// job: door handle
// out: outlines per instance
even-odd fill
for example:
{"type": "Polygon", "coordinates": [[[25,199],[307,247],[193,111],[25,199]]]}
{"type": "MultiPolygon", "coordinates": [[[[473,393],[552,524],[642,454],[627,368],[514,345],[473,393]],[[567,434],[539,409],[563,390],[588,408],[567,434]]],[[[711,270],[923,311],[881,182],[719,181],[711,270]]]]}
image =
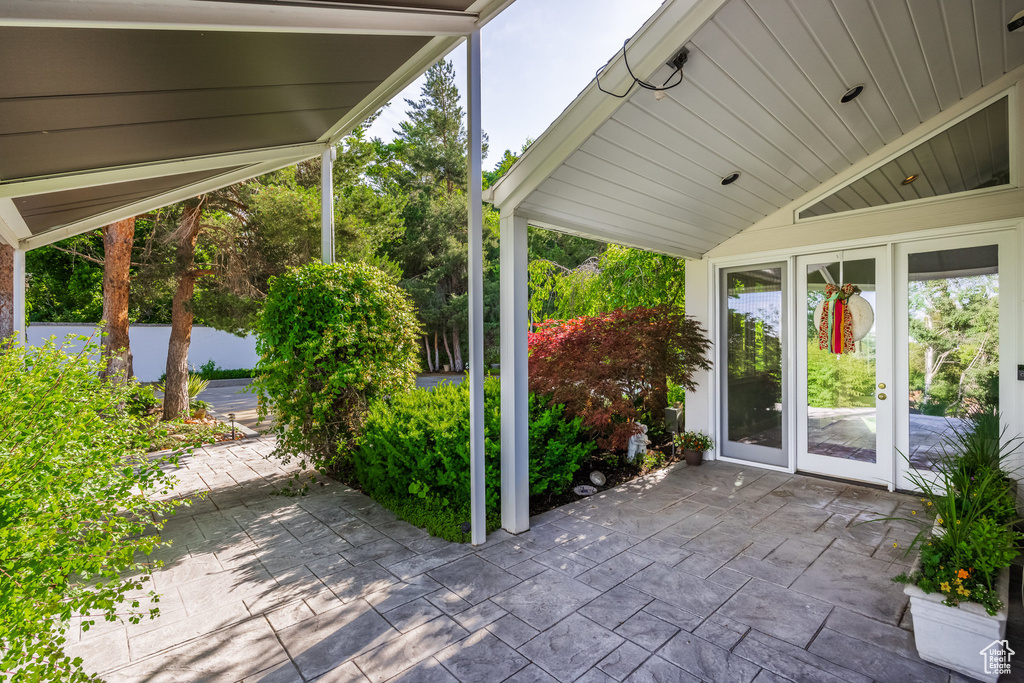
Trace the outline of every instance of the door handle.
{"type": "Polygon", "coordinates": [[[886,400],[887,397],[885,393],[881,393],[879,394],[878,395],[878,399],[883,401],[886,400]]]}

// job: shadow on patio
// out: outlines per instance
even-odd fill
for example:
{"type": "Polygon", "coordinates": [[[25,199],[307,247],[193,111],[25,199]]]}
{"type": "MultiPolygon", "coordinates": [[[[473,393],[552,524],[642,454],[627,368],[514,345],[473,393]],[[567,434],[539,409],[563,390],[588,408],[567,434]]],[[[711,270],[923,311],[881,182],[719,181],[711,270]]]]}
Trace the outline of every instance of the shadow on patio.
{"type": "Polygon", "coordinates": [[[908,566],[902,550],[915,533],[903,523],[857,524],[863,520],[915,510],[916,498],[872,489],[712,462],[696,469],[680,465],[533,518],[531,530],[515,538],[499,530],[480,549],[438,540],[403,522],[361,494],[333,481],[300,499],[272,495],[292,471],[264,458],[273,443],[264,439],[198,450],[181,474],[181,492],[210,489],[208,500],[168,524],[167,532],[176,542],[154,579],[165,614],[136,626],[100,624],[68,649],[110,681],[504,681],[665,681],[837,680],[950,681],[950,674],[917,659],[902,589],[888,579],[908,566]]]}

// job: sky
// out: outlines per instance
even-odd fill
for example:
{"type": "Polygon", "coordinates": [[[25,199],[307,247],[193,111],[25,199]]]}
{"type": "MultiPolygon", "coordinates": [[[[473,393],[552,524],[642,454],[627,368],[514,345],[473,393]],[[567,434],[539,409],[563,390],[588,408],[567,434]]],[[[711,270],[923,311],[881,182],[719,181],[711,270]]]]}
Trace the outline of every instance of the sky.
{"type": "MultiPolygon", "coordinates": [[[[536,139],[592,80],[596,70],[606,63],[660,6],[662,0],[518,0],[481,30],[482,94],[482,126],[489,137],[490,151],[483,165],[489,171],[498,163],[505,149],[518,153],[527,139],[536,139]]],[[[396,97],[369,129],[370,136],[390,140],[394,138],[393,131],[405,117],[406,99],[419,99],[422,77],[396,97]]],[[[464,43],[457,46],[448,57],[454,63],[460,90],[465,95],[466,48],[464,43]]]]}

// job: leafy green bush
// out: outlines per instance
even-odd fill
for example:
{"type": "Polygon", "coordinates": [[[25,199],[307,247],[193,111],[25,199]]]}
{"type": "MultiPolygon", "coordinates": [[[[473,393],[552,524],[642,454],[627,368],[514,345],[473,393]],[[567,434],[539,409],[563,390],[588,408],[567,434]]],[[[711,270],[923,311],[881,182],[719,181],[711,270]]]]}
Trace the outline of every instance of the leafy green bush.
{"type": "Polygon", "coordinates": [[[141,417],[148,414],[159,406],[160,400],[155,397],[153,386],[136,385],[132,385],[125,404],[130,415],[137,417],[141,417]]]}
{"type": "Polygon", "coordinates": [[[212,358],[200,366],[198,374],[205,380],[240,379],[254,377],[254,370],[250,368],[248,369],[224,369],[219,367],[212,358]]]}
{"type": "Polygon", "coordinates": [[[308,264],[273,279],[257,326],[259,361],[253,389],[260,399],[262,419],[271,407],[275,412],[275,424],[272,431],[277,438],[276,454],[284,459],[299,458],[304,466],[307,460],[323,472],[341,466],[339,455],[346,453],[353,439],[358,435],[370,399],[413,388],[418,367],[418,325],[411,302],[406,295],[384,272],[362,263],[341,263],[332,265],[308,264]]]}
{"type": "Polygon", "coordinates": [[[130,591],[140,591],[151,568],[135,559],[161,545],[149,521],[170,513],[177,502],[155,502],[152,497],[167,490],[170,478],[160,468],[170,460],[143,458],[148,435],[121,406],[128,404],[134,388],[104,381],[96,344],[73,356],[50,340],[43,347],[26,350],[17,345],[0,352],[0,679],[19,681],[98,681],[82,671],[80,658],[73,661],[61,652],[72,615],[81,614],[112,621],[128,612],[133,623],[141,619],[139,598],[127,610],[121,605],[130,591]]]}
{"type": "MultiPolygon", "coordinates": [[[[465,383],[458,386],[444,383],[430,391],[405,392],[373,403],[352,457],[355,475],[361,487],[382,504],[419,501],[417,507],[448,517],[444,524],[427,525],[432,532],[447,536],[443,529],[468,520],[469,500],[469,386],[465,383]]],[[[548,407],[546,400],[530,396],[530,495],[559,493],[568,488],[575,473],[594,448],[592,441],[585,436],[581,418],[567,420],[562,405],[548,407]]],[[[497,514],[500,508],[500,379],[488,378],[485,382],[485,439],[486,503],[489,514],[497,514]]]]}

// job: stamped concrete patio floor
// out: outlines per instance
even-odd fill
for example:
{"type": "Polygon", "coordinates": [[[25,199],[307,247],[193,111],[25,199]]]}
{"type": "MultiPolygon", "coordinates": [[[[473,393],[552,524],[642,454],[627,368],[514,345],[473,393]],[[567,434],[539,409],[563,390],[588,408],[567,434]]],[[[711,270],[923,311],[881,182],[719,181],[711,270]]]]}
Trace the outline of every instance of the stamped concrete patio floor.
{"type": "Polygon", "coordinates": [[[480,548],[445,542],[403,522],[360,493],[332,481],[300,499],[273,495],[293,470],[265,458],[273,443],[265,439],[198,450],[179,471],[181,495],[207,489],[209,496],[168,523],[165,535],[175,541],[154,579],[163,615],[136,625],[99,623],[87,633],[72,633],[68,650],[109,681],[382,682],[719,681],[950,681],[950,673],[917,659],[902,589],[888,580],[907,566],[902,547],[914,536],[907,526],[857,523],[874,517],[912,513],[915,497],[715,462],[696,468],[681,465],[533,518],[531,530],[517,537],[498,531],[480,548]]]}

